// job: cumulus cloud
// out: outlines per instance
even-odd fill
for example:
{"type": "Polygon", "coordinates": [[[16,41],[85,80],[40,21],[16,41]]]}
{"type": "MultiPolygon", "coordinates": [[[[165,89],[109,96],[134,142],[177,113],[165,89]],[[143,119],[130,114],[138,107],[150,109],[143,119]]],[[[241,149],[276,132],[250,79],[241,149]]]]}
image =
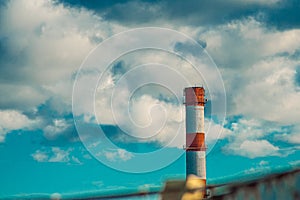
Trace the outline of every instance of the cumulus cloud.
{"type": "Polygon", "coordinates": [[[299,147],[298,145],[300,145],[300,127],[297,123],[296,125],[292,126],[290,130],[280,134],[276,134],[275,137],[276,140],[287,142],[291,144],[296,145],[299,147]]]}
{"type": "Polygon", "coordinates": [[[205,125],[206,140],[208,143],[208,144],[213,142],[217,140],[221,140],[222,139],[227,138],[233,135],[233,131],[229,129],[224,127],[222,124],[218,124],[213,121],[214,120],[205,119],[205,125]]]}
{"type": "Polygon", "coordinates": [[[295,138],[298,136],[296,128],[285,134],[280,127],[298,124],[297,119],[299,119],[299,91],[297,81],[297,72],[299,64],[298,52],[300,48],[299,35],[299,29],[278,30],[270,27],[253,17],[249,17],[241,20],[234,20],[224,24],[208,29],[200,29],[194,33],[194,37],[201,39],[207,44],[206,49],[215,60],[222,74],[226,89],[227,97],[227,114],[229,117],[234,116],[243,116],[244,120],[239,121],[233,125],[231,130],[233,135],[230,140],[234,145],[240,145],[243,140],[255,140],[263,138],[275,131],[279,131],[282,134],[286,135],[285,140],[292,144],[292,140],[297,141],[295,138]],[[234,129],[235,124],[238,128],[234,129]]]}
{"type": "Polygon", "coordinates": [[[70,104],[72,89],[72,79],[74,74],[89,51],[96,46],[98,42],[111,35],[111,33],[118,29],[118,26],[114,26],[105,22],[99,17],[84,9],[76,9],[66,8],[60,4],[57,4],[52,1],[8,1],[5,5],[1,7],[1,24],[0,39],[5,51],[1,56],[1,67],[0,79],[6,84],[1,84],[1,93],[5,94],[6,98],[0,101],[0,106],[4,108],[17,108],[23,110],[29,110],[39,105],[49,98],[57,95],[61,100],[70,104]],[[18,59],[10,59],[13,57],[18,59]],[[10,92],[13,88],[14,92],[10,92]]]}
{"type": "Polygon", "coordinates": [[[235,153],[239,155],[241,155],[252,158],[259,157],[276,155],[276,154],[279,149],[278,147],[273,145],[266,140],[258,140],[252,141],[246,140],[245,142],[244,140],[238,149],[235,149],[235,153]]]}
{"type": "Polygon", "coordinates": [[[39,162],[46,162],[48,159],[48,155],[46,153],[39,150],[38,150],[33,154],[32,155],[33,159],[39,162]]]}
{"type": "MultiPolygon", "coordinates": [[[[184,109],[182,88],[196,84],[210,82],[212,90],[208,90],[208,98],[214,96],[213,89],[220,87],[221,83],[215,80],[215,74],[209,73],[212,70],[204,63],[201,72],[197,71],[195,67],[180,57],[161,50],[146,50],[132,52],[115,60],[111,65],[107,67],[99,80],[99,84],[95,92],[95,107],[90,106],[86,92],[86,83],[97,78],[95,75],[99,72],[96,70],[84,70],[77,79],[78,89],[78,95],[73,96],[76,102],[75,116],[82,116],[88,122],[116,125],[126,133],[139,139],[139,142],[155,142],[172,147],[182,148],[184,141],[184,109]],[[93,117],[94,111],[96,115],[96,121],[93,117]],[[161,64],[157,67],[155,63],[161,64]]],[[[210,131],[211,131],[210,138],[214,139],[220,132],[222,125],[212,124],[210,131]]],[[[218,106],[222,107],[222,103],[225,107],[224,98],[224,102],[217,103],[213,104],[215,113],[221,112],[222,109],[218,110],[218,106]]],[[[133,139],[120,136],[120,140],[129,141],[133,139]]],[[[208,120],[209,124],[215,122],[208,120]]],[[[192,51],[191,53],[197,53],[192,51]]]]}
{"type": "MultiPolygon", "coordinates": [[[[261,22],[252,17],[241,20],[233,21],[216,27],[212,29],[200,31],[199,37],[207,43],[207,49],[218,64],[224,79],[227,95],[227,114],[230,116],[243,116],[244,119],[232,124],[232,131],[234,136],[229,139],[234,147],[238,149],[244,140],[254,141],[262,139],[273,132],[277,131],[284,134],[280,127],[298,124],[297,119],[299,119],[299,92],[296,82],[297,68],[299,65],[299,60],[297,54],[300,48],[299,35],[299,29],[280,30],[275,29],[271,29],[261,22]]],[[[291,132],[285,134],[288,138],[297,137],[297,130],[293,129],[291,132]]],[[[252,155],[256,152],[250,152],[253,154],[242,154],[246,156],[252,155]]]]}
{"type": "Polygon", "coordinates": [[[300,164],[300,162],[298,159],[297,161],[293,161],[289,162],[290,165],[295,168],[299,168],[300,164]]]}
{"type": "Polygon", "coordinates": [[[300,117],[298,110],[299,110],[299,104],[297,103],[300,99],[299,91],[295,89],[294,78],[296,62],[288,60],[289,59],[278,57],[280,58],[274,58],[270,60],[259,62],[245,72],[245,76],[251,76],[251,79],[244,86],[242,91],[235,97],[234,103],[236,108],[235,112],[243,113],[255,118],[277,122],[285,125],[296,123],[298,118],[300,117]],[[257,75],[254,77],[253,71],[257,71],[257,75]],[[244,102],[243,106],[238,102],[244,102]]]}
{"type": "Polygon", "coordinates": [[[39,120],[32,120],[30,119],[25,115],[18,111],[14,110],[0,110],[0,142],[4,142],[6,134],[14,130],[18,130],[22,129],[24,130],[33,129],[39,126],[39,120]]]}
{"type": "MultiPolygon", "coordinates": [[[[164,24],[168,27],[172,27],[191,35],[205,46],[219,66],[225,81],[228,97],[228,115],[244,115],[246,120],[231,125],[231,129],[225,128],[219,124],[212,124],[207,132],[207,140],[211,141],[218,137],[229,140],[233,149],[242,149],[242,155],[248,157],[263,156],[260,151],[263,144],[267,146],[266,152],[275,155],[278,147],[274,145],[263,137],[275,130],[280,129],[280,125],[288,125],[295,124],[299,118],[299,87],[295,83],[299,62],[297,54],[300,48],[299,29],[280,30],[268,27],[255,15],[237,20],[230,14],[238,7],[245,11],[255,5],[264,8],[273,8],[280,5],[279,1],[262,1],[250,0],[243,3],[233,0],[228,3],[219,2],[220,7],[216,8],[211,2],[205,1],[201,7],[197,0],[188,5],[179,1],[175,1],[163,18],[159,19],[159,24],[164,24]],[[229,16],[224,22],[216,17],[221,11],[229,16]],[[270,131],[267,127],[271,127],[265,122],[281,124],[270,131]],[[189,7],[189,13],[180,12],[183,4],[189,7]],[[257,145],[259,150],[255,151],[249,149],[250,144],[257,145]],[[218,25],[209,28],[205,26],[206,22],[218,25]],[[174,18],[177,22],[169,23],[168,18],[174,18]],[[184,25],[180,24],[180,19],[184,19],[184,25]],[[223,134],[219,136],[219,130],[223,130],[223,134]],[[194,25],[189,27],[186,23],[194,25]]],[[[13,127],[9,125],[9,120],[2,118],[0,141],[4,140],[6,134],[10,131],[30,127],[34,121],[23,113],[39,114],[38,110],[40,105],[51,105],[53,111],[58,112],[57,116],[44,115],[44,130],[46,138],[51,139],[55,138],[68,129],[68,121],[63,119],[65,113],[71,113],[71,97],[73,81],[76,71],[87,54],[99,42],[113,34],[125,28],[111,21],[104,21],[102,17],[88,10],[69,7],[65,7],[61,4],[50,1],[29,1],[9,1],[2,6],[0,15],[1,25],[0,37],[2,54],[0,56],[0,91],[6,98],[0,98],[0,109],[18,109],[19,111],[4,111],[3,116],[13,115],[21,120],[13,127]]],[[[158,141],[162,143],[168,143],[173,137],[178,125],[185,121],[179,114],[182,109],[182,105],[175,104],[169,99],[160,99],[152,93],[133,99],[135,106],[131,109],[132,120],[142,127],[152,123],[158,127],[164,127],[157,136],[151,137],[150,141],[158,141]],[[165,122],[164,126],[159,126],[161,122],[165,122]]],[[[168,7],[170,3],[152,4],[139,1],[127,2],[135,12],[122,9],[126,4],[117,4],[109,9],[102,13],[105,20],[139,20],[146,23],[162,8],[168,7]],[[136,18],[141,15],[138,5],[145,8],[143,14],[146,18],[136,18]],[[116,11],[119,15],[110,15],[116,11]]],[[[106,76],[105,84],[96,90],[99,95],[95,102],[96,108],[101,108],[97,114],[103,124],[117,124],[110,110],[111,101],[110,96],[106,89],[114,86],[117,81],[113,75],[122,75],[123,69],[106,76]]],[[[193,83],[202,81],[187,64],[180,60],[169,57],[160,53],[155,52],[151,54],[129,56],[124,62],[129,65],[141,64],[137,58],[146,62],[156,62],[171,65],[190,76],[193,83]]],[[[58,157],[49,155],[44,152],[36,152],[36,160],[58,160],[71,159],[67,154],[56,149],[52,150],[58,157]]],[[[134,131],[138,131],[126,126],[128,115],[126,102],[120,102],[122,118],[121,123],[122,127],[134,131]]],[[[293,143],[298,143],[296,129],[290,133],[286,133],[286,141],[293,143]]],[[[128,89],[137,81],[146,77],[141,76],[136,78],[124,88],[122,95],[129,96],[128,89]]],[[[184,138],[184,130],[182,129],[180,135],[172,145],[181,148],[184,138]]],[[[151,73],[147,71],[147,76],[161,78],[170,74],[166,73],[151,73]]],[[[150,132],[135,132],[136,136],[143,137],[150,136],[150,132]]],[[[84,110],[90,107],[83,104],[82,113],[90,113],[94,110],[84,110]]],[[[173,85],[180,86],[177,79],[169,78],[173,85]]],[[[85,115],[87,121],[96,123],[96,119],[91,119],[91,116],[85,115]]],[[[91,71],[87,79],[96,78],[91,71]]],[[[116,155],[121,157],[121,153],[108,154],[112,157],[116,155]]]]}
{"type": "Polygon", "coordinates": [[[170,22],[178,26],[182,25],[197,26],[212,25],[221,24],[225,22],[251,15],[257,15],[256,8],[267,10],[272,10],[278,8],[281,4],[281,0],[262,1],[256,0],[239,1],[235,0],[224,1],[218,0],[213,2],[206,0],[200,2],[196,0],[192,0],[187,3],[179,0],[175,0],[171,2],[166,1],[150,2],[140,0],[112,3],[108,8],[99,3],[93,6],[93,7],[87,3],[80,3],[90,9],[96,10],[100,14],[106,19],[112,21],[116,21],[120,23],[129,25],[138,24],[158,24],[168,26],[170,22]]]}
{"type": "Polygon", "coordinates": [[[35,153],[31,154],[32,158],[38,162],[61,162],[73,164],[82,164],[78,158],[73,155],[71,155],[71,152],[75,149],[71,148],[65,149],[65,150],[58,147],[51,147],[51,149],[36,150],[35,153]]]}
{"type": "Polygon", "coordinates": [[[118,161],[123,160],[121,161],[126,161],[132,158],[133,156],[133,154],[123,149],[117,149],[115,150],[107,151],[103,152],[105,157],[110,161],[118,161]]]}
{"type": "Polygon", "coordinates": [[[274,145],[270,142],[272,139],[271,135],[276,132],[282,134],[287,131],[279,125],[265,121],[242,117],[234,122],[230,122],[230,134],[225,135],[225,139],[229,141],[229,143],[222,147],[222,151],[227,154],[239,155],[251,158],[259,157],[272,156],[286,156],[294,152],[290,149],[280,149],[280,147],[274,145]]]}
{"type": "Polygon", "coordinates": [[[296,29],[286,30],[282,31],[268,28],[265,24],[251,17],[245,19],[232,21],[225,24],[223,24],[212,29],[202,30],[198,36],[202,40],[206,41],[208,50],[214,59],[220,67],[231,68],[235,69],[239,68],[241,73],[244,68],[247,68],[268,56],[272,56],[283,52],[294,53],[299,47],[299,39],[298,35],[300,30],[296,29]]]}
{"type": "Polygon", "coordinates": [[[243,141],[247,139],[259,139],[264,137],[268,134],[269,134],[275,131],[280,131],[280,127],[275,126],[274,127],[272,123],[265,122],[257,119],[249,118],[240,118],[235,122],[231,123],[231,128],[234,134],[232,139],[240,141],[243,141]]]}
{"type": "MultiPolygon", "coordinates": [[[[71,100],[73,81],[76,72],[82,61],[86,56],[98,43],[112,34],[123,29],[121,26],[105,22],[102,18],[85,9],[64,7],[63,5],[53,1],[33,1],[29,2],[21,0],[22,1],[7,1],[1,6],[0,19],[1,28],[0,35],[1,48],[0,61],[0,92],[5,98],[0,98],[0,109],[13,109],[32,117],[39,117],[43,124],[46,137],[53,139],[68,126],[69,122],[55,123],[56,118],[63,118],[71,113],[71,100]],[[40,109],[46,106],[49,106],[47,114],[41,112],[40,109]],[[55,112],[57,116],[53,116],[55,112]]],[[[5,134],[1,134],[2,141],[5,134]]]]}
{"type": "Polygon", "coordinates": [[[261,166],[265,166],[269,165],[269,162],[264,160],[261,160],[258,165],[261,166]]]}
{"type": "Polygon", "coordinates": [[[50,157],[48,161],[51,162],[67,162],[71,159],[69,157],[70,151],[71,150],[67,150],[67,151],[61,149],[57,147],[52,147],[52,151],[53,153],[52,157],[50,157]]]}
{"type": "Polygon", "coordinates": [[[53,121],[53,125],[47,125],[43,130],[44,132],[44,136],[49,139],[54,139],[65,131],[69,126],[65,119],[54,119],[53,121]]]}
{"type": "Polygon", "coordinates": [[[117,110],[117,121],[115,121],[116,115],[114,120],[114,115],[107,104],[101,104],[98,114],[99,123],[107,122],[106,123],[118,126],[124,133],[117,136],[119,142],[134,142],[138,141],[143,143],[156,142],[162,145],[168,145],[172,147],[177,147],[181,148],[184,143],[183,121],[184,119],[183,115],[184,109],[183,105],[175,105],[153,97],[153,96],[144,94],[135,98],[131,101],[132,106],[128,105],[121,105],[117,110]],[[108,110],[104,116],[103,111],[106,107],[108,110]],[[111,121],[107,119],[111,119],[111,121]]]}
{"type": "MultiPolygon", "coordinates": [[[[127,120],[123,120],[118,124],[120,128],[124,128],[127,133],[131,135],[141,139],[140,142],[146,142],[155,141],[164,145],[172,142],[172,146],[182,147],[183,143],[183,135],[181,131],[181,137],[176,137],[180,128],[183,124],[183,115],[182,111],[183,107],[178,106],[158,100],[148,95],[144,95],[134,100],[133,104],[133,108],[131,109],[130,116],[132,119],[133,126],[130,125],[127,120]],[[172,141],[175,139],[177,141],[172,141]]],[[[126,116],[124,112],[124,117],[126,116]]],[[[122,110],[119,111],[122,112],[122,110]]]]}
{"type": "Polygon", "coordinates": [[[289,135],[285,134],[283,137],[285,136],[287,138],[283,138],[284,141],[287,141],[292,144],[298,144],[299,146],[300,142],[300,138],[299,140],[300,136],[300,133],[298,132],[294,132],[296,133],[288,134],[289,135]]]}

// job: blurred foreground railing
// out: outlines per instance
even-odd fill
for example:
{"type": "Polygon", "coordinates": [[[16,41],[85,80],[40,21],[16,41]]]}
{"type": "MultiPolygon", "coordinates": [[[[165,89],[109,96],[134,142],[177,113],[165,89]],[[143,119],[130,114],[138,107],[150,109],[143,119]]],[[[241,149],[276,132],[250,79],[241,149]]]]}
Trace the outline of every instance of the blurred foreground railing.
{"type": "Polygon", "coordinates": [[[241,200],[245,199],[262,200],[300,200],[300,169],[296,169],[288,172],[281,173],[269,175],[262,178],[250,181],[242,182],[238,182],[224,185],[214,186],[209,186],[207,191],[210,191],[211,195],[210,199],[219,200],[241,200]]]}
{"type": "Polygon", "coordinates": [[[199,195],[205,191],[206,195],[204,199],[221,200],[295,200],[300,200],[300,169],[290,171],[266,176],[265,177],[249,181],[231,183],[219,185],[209,185],[205,188],[199,187],[187,187],[186,181],[180,180],[166,182],[165,186],[163,191],[148,191],[126,194],[111,195],[99,197],[88,198],[84,198],[84,200],[118,199],[155,199],[170,200],[183,199],[200,200],[199,195]]]}

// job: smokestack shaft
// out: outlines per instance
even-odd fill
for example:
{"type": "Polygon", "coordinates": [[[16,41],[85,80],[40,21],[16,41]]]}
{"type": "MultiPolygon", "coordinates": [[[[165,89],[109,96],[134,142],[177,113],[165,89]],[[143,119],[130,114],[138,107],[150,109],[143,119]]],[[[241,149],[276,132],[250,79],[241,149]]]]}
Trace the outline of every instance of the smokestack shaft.
{"type": "Polygon", "coordinates": [[[186,172],[187,176],[191,175],[195,175],[206,182],[206,152],[204,126],[204,119],[205,91],[203,87],[191,87],[189,88],[185,88],[185,93],[186,115],[186,167],[187,165],[186,172]]]}

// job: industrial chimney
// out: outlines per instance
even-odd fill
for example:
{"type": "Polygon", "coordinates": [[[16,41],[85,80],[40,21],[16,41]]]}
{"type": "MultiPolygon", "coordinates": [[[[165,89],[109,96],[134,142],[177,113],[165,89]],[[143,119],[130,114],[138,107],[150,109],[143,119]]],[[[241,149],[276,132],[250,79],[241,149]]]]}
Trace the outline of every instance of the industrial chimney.
{"type": "Polygon", "coordinates": [[[206,184],[206,147],[205,143],[204,122],[204,107],[206,102],[205,95],[205,91],[203,87],[188,87],[190,88],[185,88],[184,93],[185,97],[186,119],[186,149],[185,147],[186,153],[186,170],[187,182],[189,177],[194,177],[204,185],[205,188],[206,184]]]}

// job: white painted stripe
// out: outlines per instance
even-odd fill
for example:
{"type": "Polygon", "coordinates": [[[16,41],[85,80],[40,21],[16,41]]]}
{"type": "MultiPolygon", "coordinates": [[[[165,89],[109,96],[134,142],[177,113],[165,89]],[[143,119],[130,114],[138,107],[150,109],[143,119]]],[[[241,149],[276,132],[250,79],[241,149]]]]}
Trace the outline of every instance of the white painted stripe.
{"type": "Polygon", "coordinates": [[[197,156],[197,174],[200,178],[205,179],[206,179],[206,160],[205,156],[206,152],[204,151],[198,151],[196,152],[197,156]]]}
{"type": "Polygon", "coordinates": [[[187,171],[187,175],[192,174],[196,175],[197,176],[202,179],[206,179],[206,159],[205,155],[206,155],[205,151],[190,151],[186,152],[186,159],[187,171]]]}
{"type": "Polygon", "coordinates": [[[186,106],[186,133],[204,133],[204,106],[186,106]]]}

